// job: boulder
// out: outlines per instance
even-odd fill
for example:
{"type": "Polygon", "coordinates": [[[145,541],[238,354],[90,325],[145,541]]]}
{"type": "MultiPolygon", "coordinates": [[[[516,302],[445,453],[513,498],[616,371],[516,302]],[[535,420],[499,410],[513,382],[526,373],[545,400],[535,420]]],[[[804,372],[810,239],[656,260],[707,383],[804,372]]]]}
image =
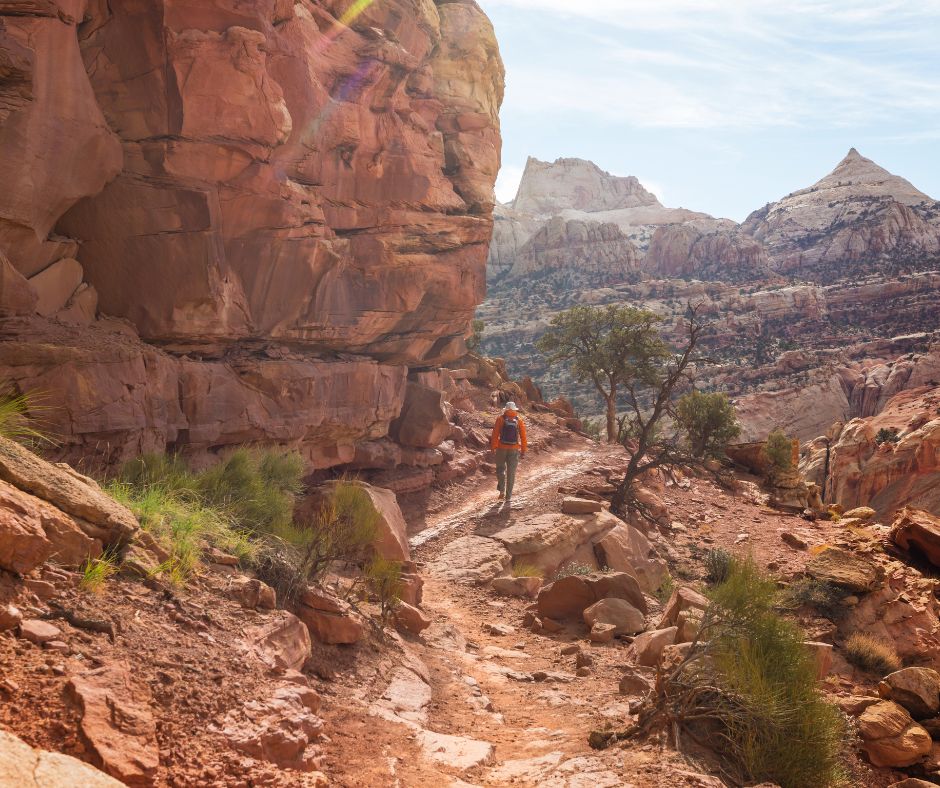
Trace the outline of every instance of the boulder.
{"type": "Polygon", "coordinates": [[[28,281],[37,295],[36,310],[39,314],[45,317],[51,316],[63,309],[83,281],[83,270],[81,264],[75,259],[65,258],[57,261],[40,272],[30,277],[28,281]]]}
{"type": "Polygon", "coordinates": [[[925,729],[916,723],[904,708],[891,701],[883,701],[869,706],[858,718],[859,732],[863,742],[862,746],[874,766],[897,768],[913,765],[930,753],[932,746],[932,739],[925,729]]]}
{"type": "Polygon", "coordinates": [[[647,609],[647,603],[636,579],[631,575],[624,573],[594,573],[589,575],[569,575],[558,580],[540,590],[537,598],[537,608],[540,616],[558,619],[580,617],[585,609],[601,599],[615,598],[624,599],[645,616],[647,609]]]}
{"type": "Polygon", "coordinates": [[[414,565],[410,563],[406,563],[403,567],[400,579],[400,597],[402,601],[414,606],[418,606],[422,603],[424,580],[416,571],[409,571],[414,565]]]}
{"type": "Polygon", "coordinates": [[[273,610],[276,606],[276,594],[274,589],[256,578],[240,576],[233,578],[228,590],[231,596],[239,602],[245,609],[254,609],[273,610]]]}
{"type": "Polygon", "coordinates": [[[9,316],[30,314],[35,310],[37,295],[28,282],[12,265],[5,255],[0,250],[0,316],[5,317],[9,316]]]}
{"type": "Polygon", "coordinates": [[[665,560],[659,557],[654,547],[644,534],[632,526],[621,522],[594,542],[594,551],[599,565],[615,571],[623,571],[635,575],[643,591],[650,594],[660,587],[667,572],[667,565],[665,560]]]}
{"type": "Polygon", "coordinates": [[[404,401],[400,416],[391,423],[388,434],[401,445],[420,448],[434,448],[449,437],[452,428],[445,409],[444,392],[415,382],[409,381],[406,386],[404,401]]]}
{"type": "Polygon", "coordinates": [[[904,507],[897,515],[891,527],[888,538],[905,551],[915,550],[921,554],[934,566],[940,567],[940,518],[927,512],[909,507],[904,507]]]}
{"type": "Polygon", "coordinates": [[[365,634],[365,623],[359,615],[355,613],[349,604],[317,589],[311,587],[306,590],[301,597],[296,611],[299,618],[308,628],[312,637],[322,643],[332,645],[353,644],[359,641],[365,634]]]}
{"type": "Polygon", "coordinates": [[[249,649],[255,652],[261,661],[273,668],[288,670],[299,670],[311,654],[311,644],[309,630],[298,617],[286,611],[279,610],[269,614],[263,624],[247,628],[244,633],[249,649]]]}
{"type": "Polygon", "coordinates": [[[807,573],[815,579],[845,588],[856,593],[862,593],[872,591],[882,583],[884,576],[884,571],[880,565],[865,557],[836,547],[827,547],[809,561],[806,566],[807,573]]]}
{"type": "MultiPolygon", "coordinates": [[[[396,494],[391,490],[357,481],[354,483],[363,490],[368,497],[377,515],[377,532],[373,545],[377,553],[384,558],[395,561],[409,561],[411,557],[406,524],[397,500],[396,494]]],[[[330,495],[338,482],[332,481],[326,483],[319,491],[315,491],[313,497],[316,502],[330,495]]]]}
{"type": "Polygon", "coordinates": [[[485,585],[506,572],[512,562],[512,555],[495,539],[474,535],[468,535],[454,540],[445,545],[440,554],[429,566],[430,572],[447,581],[476,585],[485,585]]]}
{"type": "Polygon", "coordinates": [[[653,667],[660,663],[664,649],[676,642],[678,628],[674,626],[661,629],[653,630],[639,634],[633,641],[633,647],[638,665],[649,667],[653,667]]]}
{"type": "Polygon", "coordinates": [[[903,706],[917,720],[935,717],[940,713],[940,674],[933,669],[921,667],[907,667],[889,674],[879,683],[878,690],[880,696],[903,706]]]}
{"type": "Polygon", "coordinates": [[[122,788],[124,784],[82,761],[67,755],[33,748],[11,733],[0,729],[0,785],[18,788],[85,788],[122,788]]]}
{"type": "Polygon", "coordinates": [[[16,442],[0,437],[0,479],[54,506],[72,517],[86,535],[106,546],[122,546],[128,543],[140,528],[132,512],[101,490],[95,483],[71,470],[47,462],[16,442]]]}
{"type": "Polygon", "coordinates": [[[406,602],[402,601],[395,609],[393,616],[393,621],[397,627],[415,635],[419,634],[431,625],[431,620],[422,611],[406,602]]]}
{"type": "Polygon", "coordinates": [[[573,497],[565,497],[562,502],[561,511],[566,514],[590,514],[599,512],[603,510],[603,504],[597,501],[588,499],[573,497]]]}
{"type": "Polygon", "coordinates": [[[907,778],[897,782],[892,783],[886,787],[889,788],[936,788],[936,783],[930,782],[917,778],[907,778]]]}
{"type": "Polygon", "coordinates": [[[520,520],[494,534],[492,538],[501,543],[512,556],[515,563],[536,566],[547,577],[554,575],[560,567],[572,561],[593,567],[596,562],[593,539],[621,524],[620,520],[608,512],[601,511],[593,514],[581,515],[569,515],[561,513],[548,513],[520,520]]]}
{"type": "Polygon", "coordinates": [[[66,691],[78,707],[81,715],[80,731],[82,739],[97,762],[104,771],[129,785],[152,785],[159,765],[159,756],[156,723],[150,709],[153,702],[148,693],[132,681],[130,669],[125,665],[110,664],[71,675],[66,691]]]}
{"type": "Polygon", "coordinates": [[[812,657],[816,666],[816,676],[817,680],[822,680],[828,675],[832,667],[833,655],[833,646],[827,643],[814,641],[806,641],[803,645],[808,650],[812,657]]]}
{"type": "Polygon", "coordinates": [[[657,627],[659,629],[664,629],[673,626],[678,626],[680,614],[689,611],[697,611],[702,614],[708,606],[708,600],[699,593],[688,587],[679,587],[674,590],[666,604],[664,610],[657,627]]]}
{"type": "Polygon", "coordinates": [[[538,577],[502,577],[493,579],[491,586],[497,593],[508,596],[533,599],[537,596],[538,592],[542,585],[542,578],[538,577]]]}
{"type": "Polygon", "coordinates": [[[863,506],[854,508],[846,512],[842,515],[842,519],[856,519],[864,521],[872,519],[877,514],[875,510],[870,507],[863,506]]]}
{"type": "Polygon", "coordinates": [[[643,630],[645,626],[644,615],[627,601],[616,598],[601,599],[583,611],[583,617],[585,622],[589,627],[593,627],[595,623],[610,624],[615,626],[615,635],[634,634],[643,630]]]}

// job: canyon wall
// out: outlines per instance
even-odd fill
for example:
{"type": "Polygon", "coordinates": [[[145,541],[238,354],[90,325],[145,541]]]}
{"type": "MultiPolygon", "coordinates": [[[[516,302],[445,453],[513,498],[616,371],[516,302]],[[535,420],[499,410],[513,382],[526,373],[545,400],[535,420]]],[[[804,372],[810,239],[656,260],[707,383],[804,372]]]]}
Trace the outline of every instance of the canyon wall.
{"type": "Polygon", "coordinates": [[[46,418],[65,458],[96,454],[109,463],[142,450],[177,448],[204,455],[238,442],[273,441],[298,446],[316,467],[351,460],[357,442],[383,437],[404,406],[409,373],[460,358],[475,306],[482,300],[500,146],[498,118],[504,74],[491,24],[473,0],[385,0],[377,4],[322,0],[155,0],[39,0],[28,3],[0,2],[0,181],[14,187],[0,191],[0,378],[44,398],[46,418]]]}

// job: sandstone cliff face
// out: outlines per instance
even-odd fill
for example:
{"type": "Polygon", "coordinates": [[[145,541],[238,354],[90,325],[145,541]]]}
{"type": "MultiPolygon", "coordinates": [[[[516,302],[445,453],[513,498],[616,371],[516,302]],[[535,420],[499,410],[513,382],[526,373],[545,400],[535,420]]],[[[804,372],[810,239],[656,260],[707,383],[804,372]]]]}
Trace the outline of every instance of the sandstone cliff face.
{"type": "Polygon", "coordinates": [[[469,321],[484,292],[484,264],[492,223],[492,188],[499,165],[498,115],[504,74],[490,23],[473,0],[360,4],[284,0],[185,2],[50,2],[0,5],[0,181],[15,186],[0,193],[1,312],[22,317],[4,327],[3,374],[25,389],[49,383],[67,443],[108,443],[159,449],[169,445],[207,451],[247,439],[305,443],[316,464],[334,464],[352,456],[355,441],[383,436],[404,403],[408,367],[434,365],[460,356],[469,321]],[[130,323],[100,322],[100,335],[62,324],[90,324],[100,312],[130,323]],[[56,321],[49,328],[30,315],[38,312],[56,321]],[[61,377],[68,366],[79,371],[77,381],[61,377]],[[81,397],[60,396],[59,384],[81,397]]]}
{"type": "Polygon", "coordinates": [[[866,273],[899,270],[918,270],[936,266],[940,250],[940,225],[937,203],[905,180],[888,172],[860,154],[853,148],[833,172],[812,186],[796,192],[751,214],[741,228],[765,245],[775,268],[784,273],[825,283],[866,273]]]}
{"type": "Polygon", "coordinates": [[[642,266],[644,271],[657,278],[690,278],[731,282],[742,282],[770,278],[771,273],[764,247],[757,241],[739,231],[733,222],[694,222],[660,227],[654,232],[642,266]]]}

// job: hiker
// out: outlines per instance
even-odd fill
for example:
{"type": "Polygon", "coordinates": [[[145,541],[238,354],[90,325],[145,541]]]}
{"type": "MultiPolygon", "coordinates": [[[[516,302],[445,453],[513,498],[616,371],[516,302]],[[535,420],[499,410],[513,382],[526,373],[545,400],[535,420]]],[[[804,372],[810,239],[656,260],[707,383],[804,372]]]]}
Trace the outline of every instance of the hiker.
{"type": "Polygon", "coordinates": [[[500,500],[505,498],[508,503],[511,499],[517,466],[520,458],[524,457],[527,449],[527,441],[525,425],[514,402],[510,401],[505,404],[503,412],[496,420],[491,439],[491,447],[495,452],[498,491],[500,500]]]}

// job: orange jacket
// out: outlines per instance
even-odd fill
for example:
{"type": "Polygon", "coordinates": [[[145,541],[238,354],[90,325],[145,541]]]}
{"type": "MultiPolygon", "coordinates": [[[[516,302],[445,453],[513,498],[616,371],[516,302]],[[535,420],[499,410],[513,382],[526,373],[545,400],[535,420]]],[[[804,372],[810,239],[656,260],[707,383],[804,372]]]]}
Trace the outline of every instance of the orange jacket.
{"type": "Polygon", "coordinates": [[[491,438],[491,448],[494,450],[501,448],[521,450],[524,454],[527,449],[527,439],[524,421],[518,413],[513,411],[507,411],[505,413],[518,418],[520,444],[505,444],[500,439],[501,432],[504,421],[504,415],[500,415],[496,421],[491,438]]]}

